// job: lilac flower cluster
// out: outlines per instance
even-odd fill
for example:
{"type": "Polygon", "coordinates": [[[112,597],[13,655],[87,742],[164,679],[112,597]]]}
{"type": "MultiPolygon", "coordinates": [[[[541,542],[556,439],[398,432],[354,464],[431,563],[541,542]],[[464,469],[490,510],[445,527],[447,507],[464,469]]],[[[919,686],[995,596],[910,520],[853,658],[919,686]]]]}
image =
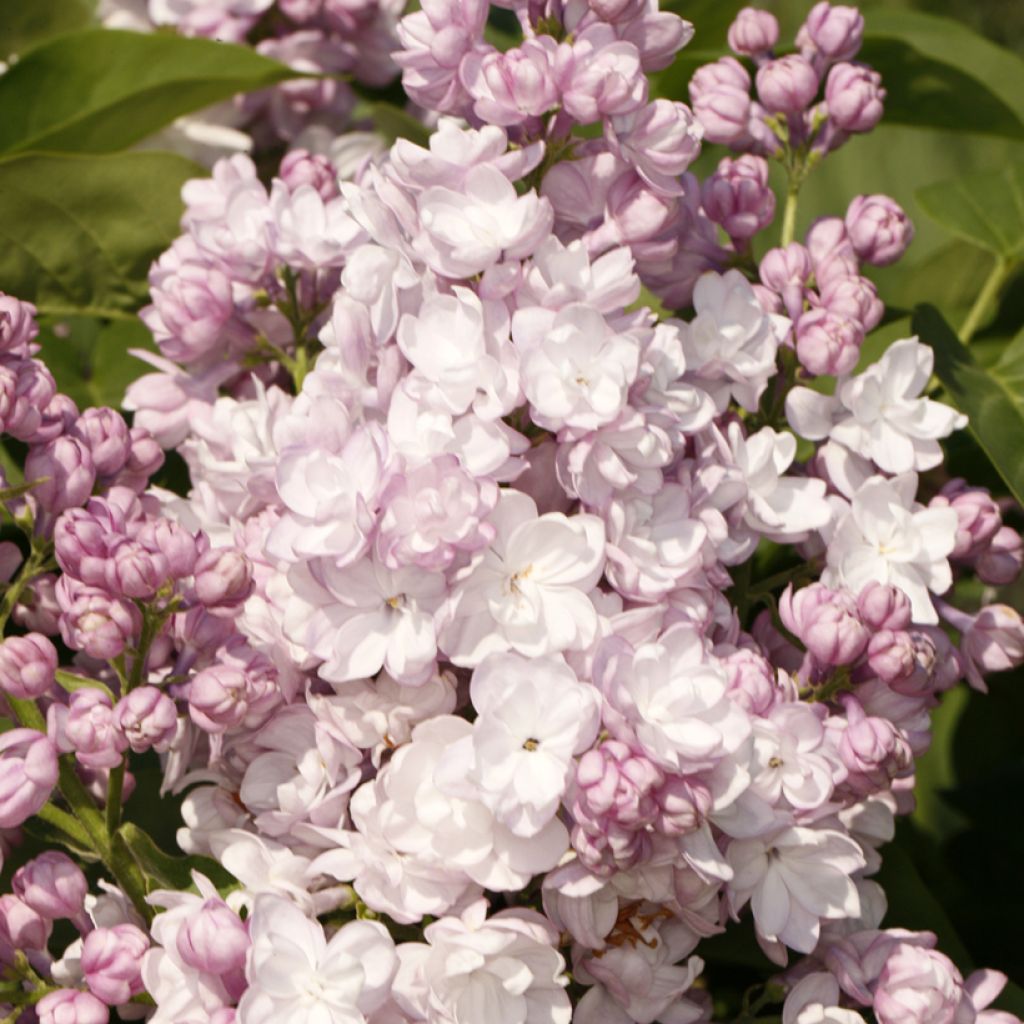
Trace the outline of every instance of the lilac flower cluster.
{"type": "MultiPolygon", "coordinates": [[[[731,58],[695,75],[695,108],[649,97],[647,72],[664,67],[691,35],[687,24],[647,3],[515,4],[524,41],[503,53],[482,41],[487,5],[429,0],[399,23],[396,59],[410,97],[441,115],[426,148],[402,139],[343,181],[327,159],[293,151],[268,189],[243,155],[184,187],[183,234],[153,267],[145,320],[163,353],[128,392],[133,428],[109,409],[77,414],[32,355],[33,309],[6,297],[0,305],[5,433],[29,445],[24,484],[4,496],[31,549],[5,552],[11,583],[3,608],[20,628],[0,643],[0,684],[14,728],[0,734],[0,829],[39,817],[104,866],[97,893],[69,857],[51,850],[21,866],[0,905],[0,962],[12,980],[11,1012],[32,1004],[41,1024],[91,1024],[146,1014],[153,1024],[642,1024],[711,1021],[700,943],[746,916],[777,976],[759,995],[790,1024],[931,1024],[1008,1024],[1016,1018],[988,1008],[1006,980],[993,970],[963,977],[928,934],[885,928],[879,849],[912,806],[915,761],[930,745],[930,714],[945,691],[1024,662],[1024,622],[1007,604],[960,609],[952,585],[968,573],[995,587],[1020,575],[1024,543],[986,490],[925,479],[964,417],[927,396],[932,350],[908,337],[862,368],[859,348],[883,310],[860,265],[895,261],[913,233],[904,214],[885,196],[855,198],[844,219],[827,218],[753,262],[751,240],[774,219],[766,158],[780,158],[795,177],[852,128],[853,80],[862,20],[854,9],[817,4],[798,36],[799,56],[770,59],[778,35],[771,15],[745,9],[731,27],[730,46],[758,62],[758,104],[725,80],[743,66],[731,58]],[[165,791],[183,794],[176,863],[121,821],[132,755],[159,753],[165,791]],[[738,148],[702,185],[685,169],[739,107],[747,100],[738,148]],[[161,458],[157,443],[185,457],[192,489],[182,498],[148,483],[161,458]],[[51,923],[65,917],[80,936],[54,959],[51,923]],[[658,295],[681,315],[660,315],[642,302],[644,284],[658,295]],[[825,110],[810,107],[827,72],[825,110]]],[[[260,12],[219,4],[223,19],[260,12]]],[[[212,4],[175,5],[198,19],[212,4]]]]}

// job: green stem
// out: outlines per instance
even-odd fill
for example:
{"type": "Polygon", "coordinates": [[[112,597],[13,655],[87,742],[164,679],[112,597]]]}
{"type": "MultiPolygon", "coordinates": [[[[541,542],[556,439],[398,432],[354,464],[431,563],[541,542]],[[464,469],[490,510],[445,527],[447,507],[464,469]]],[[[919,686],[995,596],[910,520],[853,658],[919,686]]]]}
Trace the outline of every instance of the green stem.
{"type": "Polygon", "coordinates": [[[960,337],[964,344],[968,344],[980,325],[985,314],[1012,270],[1012,264],[1002,257],[997,257],[993,267],[959,331],[960,337]]]}
{"type": "Polygon", "coordinates": [[[797,205],[798,205],[799,185],[796,174],[790,177],[784,209],[780,242],[781,247],[785,247],[793,241],[795,236],[797,205]]]}
{"type": "Polygon", "coordinates": [[[8,585],[0,602],[0,633],[5,628],[7,621],[25,589],[35,576],[44,570],[52,555],[52,545],[47,542],[38,547],[33,541],[33,547],[25,561],[22,565],[18,574],[8,585]]]}
{"type": "Polygon", "coordinates": [[[121,816],[123,789],[126,766],[126,758],[122,757],[121,761],[109,773],[107,797],[105,812],[107,833],[112,837],[119,827],[121,816]]]}
{"type": "Polygon", "coordinates": [[[740,624],[744,624],[749,604],[749,595],[752,571],[752,559],[749,559],[735,568],[732,574],[733,580],[733,585],[730,591],[737,610],[737,614],[740,624]]]}

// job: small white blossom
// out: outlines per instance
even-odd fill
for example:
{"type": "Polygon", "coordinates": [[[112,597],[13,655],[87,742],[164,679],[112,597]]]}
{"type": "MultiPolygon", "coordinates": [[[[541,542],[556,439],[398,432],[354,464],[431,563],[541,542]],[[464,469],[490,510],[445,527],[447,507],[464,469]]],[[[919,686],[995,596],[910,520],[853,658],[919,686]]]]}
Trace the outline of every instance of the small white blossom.
{"type": "Polygon", "coordinates": [[[439,632],[440,647],[456,665],[473,667],[491,653],[513,650],[530,657],[581,649],[594,639],[597,629],[597,614],[587,593],[601,576],[604,563],[605,543],[603,523],[594,515],[549,513],[538,517],[536,503],[523,493],[508,489],[503,494],[490,520],[497,533],[492,543],[458,576],[448,607],[441,615],[445,624],[439,632]]]}
{"type": "Polygon", "coordinates": [[[780,941],[799,952],[810,953],[818,942],[821,921],[855,917],[860,913],[859,896],[851,875],[866,865],[859,845],[841,832],[800,827],[788,827],[777,832],[755,838],[734,840],[727,846],[726,857],[735,874],[727,888],[731,907],[735,913],[750,899],[757,933],[769,941],[780,941]]]}
{"type": "Polygon", "coordinates": [[[250,921],[252,948],[247,968],[248,987],[238,1007],[238,1024],[364,1024],[368,1016],[386,1001],[398,964],[394,944],[385,926],[373,921],[352,921],[342,926],[328,942],[319,923],[307,917],[291,902],[271,896],[257,898],[250,921]]]}
{"type": "Polygon", "coordinates": [[[874,462],[884,473],[895,474],[932,469],[942,462],[942,453],[938,440],[967,425],[967,418],[950,407],[921,396],[933,373],[934,351],[913,337],[893,343],[879,361],[857,376],[840,383],[834,396],[822,395],[807,388],[795,387],[786,398],[787,419],[798,434],[811,440],[831,439],[855,455],[874,462]]]}
{"type": "Polygon", "coordinates": [[[948,557],[955,547],[958,518],[953,508],[926,508],[914,501],[918,480],[916,473],[906,473],[890,479],[875,475],[868,479],[854,494],[849,508],[838,521],[827,546],[827,566],[821,580],[829,586],[845,585],[857,594],[870,581],[898,586],[911,600],[914,622],[934,625],[939,619],[928,593],[943,594],[953,583],[948,557]]]}

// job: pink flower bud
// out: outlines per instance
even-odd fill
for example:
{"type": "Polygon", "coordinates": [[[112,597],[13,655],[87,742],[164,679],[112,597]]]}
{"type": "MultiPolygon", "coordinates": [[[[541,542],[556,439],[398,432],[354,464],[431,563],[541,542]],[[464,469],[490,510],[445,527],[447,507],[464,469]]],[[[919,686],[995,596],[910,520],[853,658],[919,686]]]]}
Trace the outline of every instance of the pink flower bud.
{"type": "Polygon", "coordinates": [[[971,560],[987,549],[1002,525],[1000,509],[986,488],[968,487],[963,479],[955,479],[944,485],[939,494],[929,503],[929,507],[951,507],[957,512],[958,520],[956,544],[949,557],[960,560],[971,560]]]}
{"type": "Polygon", "coordinates": [[[63,434],[71,432],[80,414],[77,406],[69,396],[58,392],[45,408],[41,424],[32,439],[32,443],[41,444],[51,441],[63,434]]]}
{"type": "Polygon", "coordinates": [[[765,109],[773,113],[796,114],[804,110],[814,99],[818,91],[819,81],[814,69],[808,61],[798,54],[790,54],[764,64],[757,70],[756,81],[758,96],[765,109]]]}
{"type": "Polygon", "coordinates": [[[238,725],[243,721],[248,710],[247,698],[248,690],[246,674],[241,669],[224,665],[215,665],[198,672],[191,681],[188,694],[189,710],[192,720],[203,730],[214,734],[223,732],[238,725]]]}
{"type": "Polygon", "coordinates": [[[167,572],[171,578],[178,579],[192,575],[199,557],[199,545],[195,536],[175,521],[164,518],[147,521],[134,538],[147,552],[160,555],[167,572]]]}
{"type": "Polygon", "coordinates": [[[877,266],[891,264],[901,257],[914,237],[913,225],[902,208],[892,199],[884,195],[859,195],[852,200],[846,214],[845,223],[850,240],[858,256],[864,261],[877,266]]]}
{"type": "Polygon", "coordinates": [[[774,248],[767,251],[760,262],[759,273],[760,279],[765,286],[782,295],[787,288],[796,285],[802,290],[807,283],[812,273],[812,268],[810,254],[804,246],[794,241],[784,248],[774,248]]]}
{"type": "Polygon", "coordinates": [[[761,260],[759,271],[760,278],[763,284],[781,297],[785,310],[794,322],[803,313],[806,287],[813,271],[809,250],[799,243],[793,241],[784,248],[775,248],[768,251],[761,260]]]}
{"type": "Polygon", "coordinates": [[[38,633],[30,633],[24,636],[12,636],[0,642],[0,690],[12,697],[28,700],[33,700],[49,693],[54,686],[58,657],[55,647],[48,638],[38,633]]]}
{"type": "Polygon", "coordinates": [[[916,649],[912,635],[904,630],[882,629],[872,634],[867,649],[868,664],[873,673],[885,682],[890,684],[910,677],[918,666],[916,649]]]}
{"type": "Polygon", "coordinates": [[[196,362],[224,343],[226,337],[239,334],[240,329],[235,320],[235,305],[232,279],[223,266],[210,260],[201,253],[179,242],[164,254],[150,270],[149,279],[152,305],[145,307],[138,315],[152,332],[161,351],[167,358],[184,363],[196,362]]]}
{"type": "Polygon", "coordinates": [[[108,1005],[123,1004],[144,989],[140,973],[142,957],[149,947],[149,938],[135,925],[124,923],[108,928],[102,927],[94,929],[84,940],[81,953],[81,967],[86,984],[92,993],[108,1005]]]}
{"type": "Polygon", "coordinates": [[[685,104],[659,98],[636,111],[612,119],[610,129],[606,127],[606,138],[614,150],[634,167],[639,175],[651,188],[666,195],[677,195],[683,191],[679,178],[699,154],[703,129],[685,104]]]}
{"type": "Polygon", "coordinates": [[[558,54],[557,44],[549,35],[526,40],[519,46],[505,52],[476,50],[467,55],[460,65],[459,73],[464,87],[474,101],[474,112],[482,121],[503,126],[518,125],[532,117],[543,115],[558,104],[559,94],[555,61],[558,54]]]}
{"type": "Polygon", "coordinates": [[[938,629],[925,630],[916,628],[909,632],[915,665],[909,675],[892,678],[888,683],[891,690],[900,695],[917,699],[930,697],[935,693],[945,691],[962,676],[960,660],[945,633],[938,629]]]}
{"type": "Polygon", "coordinates": [[[565,65],[559,57],[561,105],[565,112],[583,124],[630,113],[644,106],[648,98],[648,81],[641,64],[640,52],[633,43],[618,39],[613,29],[609,25],[595,24],[585,29],[572,45],[571,63],[565,65]]]}
{"type": "Polygon", "coordinates": [[[72,433],[86,444],[90,452],[93,465],[98,476],[111,477],[123,468],[128,458],[130,447],[129,429],[123,417],[113,409],[97,407],[86,410],[77,420],[72,429],[72,433]]]}
{"type": "Polygon", "coordinates": [[[51,850],[41,854],[18,869],[12,880],[12,891],[37,913],[48,919],[80,919],[83,914],[85,898],[88,892],[88,883],[81,869],[63,852],[51,850]]]}
{"type": "Polygon", "coordinates": [[[713,807],[713,797],[706,785],[696,778],[686,778],[679,776],[670,776],[658,790],[656,796],[660,811],[656,825],[657,829],[669,835],[680,835],[693,831],[703,823],[713,807]]]}
{"type": "Polygon", "coordinates": [[[862,588],[857,598],[858,615],[870,630],[888,629],[893,630],[906,629],[910,624],[912,615],[910,601],[902,590],[890,584],[883,584],[871,581],[862,588]]]}
{"type": "Polygon", "coordinates": [[[862,1006],[870,1006],[873,998],[873,990],[886,963],[899,946],[906,944],[926,948],[933,948],[937,941],[935,935],[929,932],[912,933],[907,931],[894,929],[887,931],[862,931],[841,939],[829,945],[825,954],[825,962],[828,969],[835,977],[844,992],[862,1006]]]}
{"type": "Polygon", "coordinates": [[[56,385],[48,369],[39,361],[10,356],[0,358],[0,431],[26,442],[41,440],[37,435],[44,421],[45,414],[56,393],[56,385]]]}
{"type": "Polygon", "coordinates": [[[151,600],[169,578],[169,571],[165,560],[161,554],[148,551],[142,544],[124,539],[110,550],[105,569],[105,587],[110,593],[134,599],[151,600]]]}
{"type": "Polygon", "coordinates": [[[56,588],[56,596],[61,608],[60,625],[61,636],[68,646],[102,660],[109,660],[121,654],[141,629],[141,615],[134,603],[113,598],[105,591],[79,584],[65,575],[61,577],[56,588]]]}
{"type": "Polygon", "coordinates": [[[857,701],[851,698],[845,702],[849,721],[839,740],[838,753],[849,774],[844,784],[862,797],[885,789],[896,775],[906,770],[912,763],[912,754],[904,738],[888,719],[866,716],[857,701]]]}
{"type": "Polygon", "coordinates": [[[844,61],[852,59],[860,49],[864,30],[864,18],[856,7],[833,5],[823,0],[812,8],[797,35],[796,43],[807,55],[818,54],[830,61],[844,61]]]}
{"type": "Polygon", "coordinates": [[[140,686],[119,700],[114,710],[114,722],[116,727],[125,737],[134,752],[141,753],[153,747],[160,752],[167,750],[175,736],[178,718],[176,705],[172,699],[154,686],[140,686]]]}
{"type": "Polygon", "coordinates": [[[844,221],[838,217],[824,217],[816,220],[807,232],[805,243],[810,254],[813,268],[819,287],[834,276],[847,277],[857,275],[859,267],[857,257],[848,236],[844,221]]]}
{"type": "Polygon", "coordinates": [[[46,948],[52,925],[48,920],[16,895],[6,894],[0,896],[0,946],[8,943],[16,949],[24,951],[40,951],[46,948]]]}
{"type": "Polygon", "coordinates": [[[713,63],[702,66],[695,71],[689,83],[689,92],[695,115],[704,128],[704,137],[708,142],[726,144],[736,143],[748,136],[748,127],[751,115],[750,78],[743,66],[733,57],[724,57],[713,63]]]}
{"type": "Polygon", "coordinates": [[[856,365],[864,335],[862,326],[855,321],[841,318],[824,309],[811,309],[801,316],[796,325],[796,346],[797,356],[802,366],[812,375],[831,375],[836,376],[850,372],[856,365]]]}
{"type": "Polygon", "coordinates": [[[80,763],[90,769],[112,768],[119,764],[129,742],[116,726],[110,699],[103,691],[93,688],[76,690],[70,697],[65,729],[66,737],[80,763]]]}
{"type": "Polygon", "coordinates": [[[577,824],[572,830],[571,841],[580,861],[590,872],[599,877],[609,877],[619,871],[628,870],[650,858],[652,845],[650,835],[647,831],[610,826],[600,831],[592,832],[577,824]]]}
{"type": "Polygon", "coordinates": [[[123,511],[116,505],[101,498],[91,499],[84,509],[74,508],[65,511],[56,522],[54,530],[55,553],[58,564],[64,572],[87,585],[101,587],[105,585],[109,549],[127,534],[127,527],[123,511]]]}
{"type": "Polygon", "coordinates": [[[780,694],[773,665],[763,656],[747,648],[740,648],[724,656],[720,656],[720,663],[727,676],[728,696],[751,715],[765,716],[778,701],[780,694]]]}
{"type": "Polygon", "coordinates": [[[252,592],[252,567],[248,558],[235,548],[214,548],[201,555],[195,567],[195,590],[197,599],[208,608],[234,608],[243,603],[252,592]]]}
{"type": "Polygon", "coordinates": [[[952,1024],[964,995],[962,976],[948,957],[938,951],[900,942],[886,962],[880,974],[874,994],[873,1008],[878,1024],[952,1024]]]}
{"type": "Polygon", "coordinates": [[[1024,542],[1018,532],[1011,527],[1003,525],[996,533],[988,546],[976,559],[975,568],[979,579],[986,584],[994,586],[1004,586],[1012,583],[1018,578],[1024,565],[1024,542]]]}
{"type": "Polygon", "coordinates": [[[221,975],[244,967],[247,952],[251,944],[246,926],[235,912],[230,909],[224,901],[218,898],[209,898],[185,920],[176,937],[177,951],[187,965],[197,970],[216,975],[221,975]]]}
{"type": "Polygon", "coordinates": [[[35,1006],[39,1019],[39,1024],[109,1024],[109,1011],[106,1005],[89,992],[75,989],[60,989],[44,995],[35,1006]]]}
{"type": "Polygon", "coordinates": [[[287,185],[293,191],[302,185],[311,185],[326,202],[334,198],[339,194],[338,175],[334,166],[328,158],[320,154],[313,154],[304,149],[295,149],[288,152],[280,163],[279,176],[287,185]]]}
{"type": "Polygon", "coordinates": [[[858,659],[868,645],[869,633],[857,614],[857,604],[850,592],[832,590],[823,584],[815,583],[794,593],[790,584],[779,600],[779,613],[785,627],[797,637],[820,664],[834,666],[851,664],[858,659]]]}
{"type": "Polygon", "coordinates": [[[743,243],[771,223],[775,212],[775,196],[768,184],[768,164],[762,157],[746,154],[735,159],[723,158],[714,174],[705,180],[702,187],[702,204],[709,218],[714,222],[720,224],[731,238],[743,243]]]}
{"type": "Polygon", "coordinates": [[[139,493],[145,490],[151,476],[157,472],[165,461],[164,453],[157,441],[146,429],[136,426],[130,430],[131,445],[127,461],[123,469],[116,478],[118,483],[139,493]]]}
{"type": "Polygon", "coordinates": [[[42,512],[54,516],[65,509],[82,505],[90,495],[95,482],[96,474],[88,447],[78,438],[64,435],[44,445],[30,449],[25,461],[25,476],[27,481],[39,481],[30,493],[42,512]]]}
{"type": "Polygon", "coordinates": [[[878,73],[864,66],[847,63],[839,63],[830,70],[826,84],[825,99],[830,120],[838,128],[845,132],[858,133],[868,132],[876,126],[882,117],[886,92],[881,85],[881,78],[878,73]]]}
{"type": "Polygon", "coordinates": [[[12,296],[0,292],[0,353],[27,356],[29,351],[29,345],[38,334],[38,327],[35,321],[37,310],[32,303],[22,301],[12,296]]]}
{"type": "Polygon", "coordinates": [[[729,47],[738,54],[755,58],[773,49],[778,42],[779,26],[776,18],[770,12],[749,7],[740,10],[729,28],[727,38],[729,47]]]}
{"type": "Polygon", "coordinates": [[[662,772],[644,755],[631,750],[626,744],[616,740],[607,740],[598,747],[583,754],[579,761],[571,793],[572,817],[591,831],[600,831],[600,820],[607,819],[608,823],[627,828],[641,828],[653,821],[659,809],[651,791],[663,782],[662,772]]]}
{"type": "MultiPolygon", "coordinates": [[[[629,21],[642,16],[646,8],[643,0],[587,0],[588,7],[603,21],[614,24],[629,21]]],[[[645,63],[645,69],[652,70],[648,68],[645,63]]]]}
{"type": "Polygon", "coordinates": [[[1024,663],[1024,623],[1019,612],[1006,604],[992,604],[983,608],[962,635],[961,648],[964,654],[974,662],[983,673],[990,673],[1007,671],[1024,663]]]}
{"type": "Polygon", "coordinates": [[[823,282],[819,282],[819,298],[820,306],[836,317],[859,324],[865,333],[877,326],[884,313],[884,305],[878,297],[877,289],[873,282],[859,275],[846,276],[837,275],[826,278],[823,282]]]}
{"type": "Polygon", "coordinates": [[[58,772],[57,751],[51,740],[44,734],[32,729],[16,728],[0,734],[0,828],[15,828],[37,812],[48,800],[57,780],[58,772]]]}

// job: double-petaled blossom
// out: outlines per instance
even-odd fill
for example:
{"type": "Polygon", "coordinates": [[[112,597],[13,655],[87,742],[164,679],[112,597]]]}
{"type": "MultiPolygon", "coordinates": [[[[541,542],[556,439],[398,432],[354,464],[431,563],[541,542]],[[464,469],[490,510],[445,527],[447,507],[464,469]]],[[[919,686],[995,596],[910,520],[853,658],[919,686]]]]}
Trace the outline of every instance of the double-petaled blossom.
{"type": "Polygon", "coordinates": [[[238,1024],[302,1024],[315,1020],[330,1024],[359,1024],[384,1003],[399,964],[393,942],[382,924],[370,921],[349,921],[328,940],[319,922],[310,919],[292,903],[278,897],[264,896],[257,898],[250,921],[252,948],[246,967],[248,986],[238,1007],[238,1024]]]}

